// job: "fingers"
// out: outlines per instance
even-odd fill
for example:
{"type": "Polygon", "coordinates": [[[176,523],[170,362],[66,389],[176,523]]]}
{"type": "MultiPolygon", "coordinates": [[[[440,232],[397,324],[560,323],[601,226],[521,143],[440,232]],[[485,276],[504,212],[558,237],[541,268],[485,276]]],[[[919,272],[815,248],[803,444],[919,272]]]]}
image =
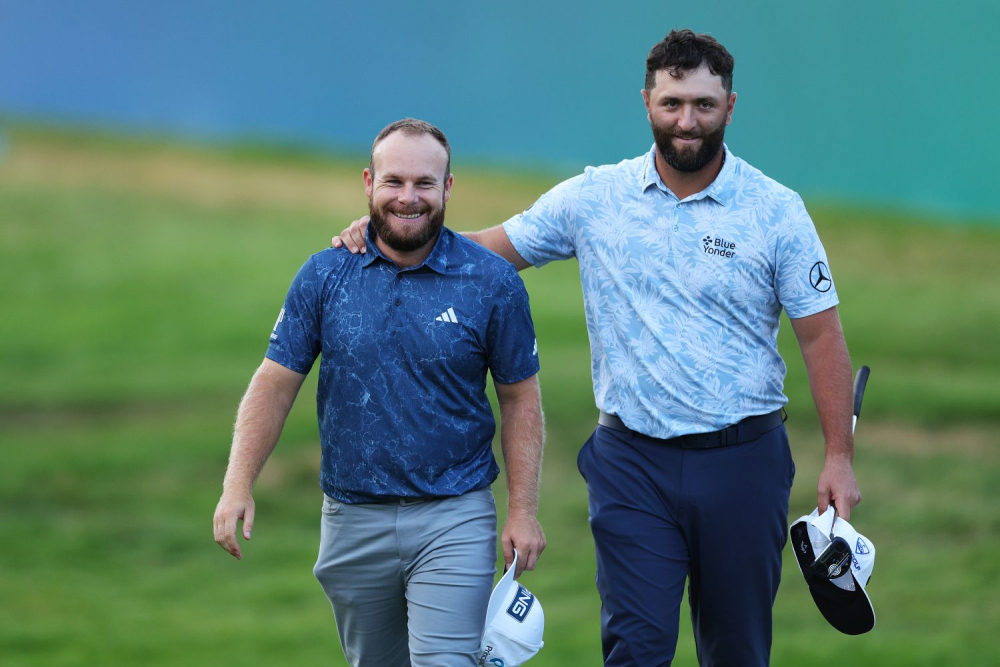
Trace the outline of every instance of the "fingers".
{"type": "Polygon", "coordinates": [[[826,511],[830,505],[835,505],[837,512],[837,516],[849,521],[853,509],[861,500],[861,496],[856,479],[849,464],[830,465],[828,464],[821,473],[819,483],[817,487],[817,507],[820,514],[826,511]]]}
{"type": "Polygon", "coordinates": [[[243,521],[243,534],[245,539],[249,541],[251,538],[255,513],[255,508],[252,506],[245,510],[243,521]]]}
{"type": "Polygon", "coordinates": [[[346,228],[342,231],[340,235],[331,239],[331,245],[335,248],[345,247],[353,254],[365,254],[367,249],[366,244],[366,232],[370,217],[364,215],[362,218],[355,220],[346,228]]]}
{"type": "Polygon", "coordinates": [[[237,520],[237,516],[233,513],[229,512],[225,509],[220,508],[216,513],[215,524],[215,541],[221,547],[239,560],[241,557],[241,552],[235,537],[235,532],[237,520]]]}
{"type": "Polygon", "coordinates": [[[523,559],[519,558],[519,571],[515,573],[515,578],[521,574],[525,570],[530,571],[534,570],[537,565],[539,557],[544,549],[545,545],[544,537],[542,537],[541,542],[525,549],[526,556],[523,560],[524,566],[520,566],[523,559]]]}
{"type": "Polygon", "coordinates": [[[236,536],[237,526],[240,519],[244,519],[243,533],[245,539],[249,540],[253,526],[254,510],[253,502],[237,503],[231,502],[223,498],[217,507],[214,519],[214,536],[217,544],[239,560],[243,557],[236,536]]]}
{"type": "MultiPolygon", "coordinates": [[[[509,569],[513,561],[513,550],[514,548],[513,541],[505,529],[501,537],[501,542],[505,564],[504,569],[505,574],[509,569]]],[[[517,574],[515,573],[515,578],[517,574]]]]}
{"type": "Polygon", "coordinates": [[[852,492],[851,488],[847,490],[841,495],[833,495],[832,503],[837,507],[838,516],[850,522],[851,513],[853,509],[861,500],[860,493],[855,486],[852,492]]]}
{"type": "Polygon", "coordinates": [[[350,239],[357,248],[359,253],[366,254],[366,232],[370,217],[365,215],[362,218],[353,222],[349,228],[350,239]]]}
{"type": "Polygon", "coordinates": [[[822,489],[818,491],[817,498],[817,508],[820,515],[824,514],[827,510],[830,504],[830,497],[829,490],[822,489]]]}
{"type": "Polygon", "coordinates": [[[513,551],[516,547],[518,554],[518,560],[515,578],[519,577],[525,570],[535,570],[539,558],[546,545],[544,534],[540,526],[535,518],[519,518],[509,517],[502,533],[501,540],[504,552],[505,563],[509,567],[513,560],[513,551]]]}

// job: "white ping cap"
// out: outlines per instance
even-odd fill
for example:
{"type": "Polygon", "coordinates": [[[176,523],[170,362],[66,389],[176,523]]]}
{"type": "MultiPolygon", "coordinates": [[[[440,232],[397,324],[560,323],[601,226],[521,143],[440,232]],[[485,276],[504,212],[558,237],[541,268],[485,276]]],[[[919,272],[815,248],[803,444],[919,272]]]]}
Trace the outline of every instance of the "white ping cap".
{"type": "Polygon", "coordinates": [[[533,594],[514,579],[519,556],[515,549],[513,561],[492,592],[489,602],[478,664],[483,667],[518,667],[535,655],[543,646],[544,613],[540,604],[533,594]]]}

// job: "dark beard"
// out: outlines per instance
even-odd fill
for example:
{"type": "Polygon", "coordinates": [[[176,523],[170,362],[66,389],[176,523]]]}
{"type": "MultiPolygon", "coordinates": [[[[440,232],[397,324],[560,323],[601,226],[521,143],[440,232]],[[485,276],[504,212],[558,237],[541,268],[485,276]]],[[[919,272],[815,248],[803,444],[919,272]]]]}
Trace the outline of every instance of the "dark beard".
{"type": "Polygon", "coordinates": [[[380,238],[390,247],[399,252],[410,252],[420,249],[435,239],[443,226],[445,217],[445,207],[444,202],[439,210],[430,216],[422,228],[415,234],[403,236],[395,232],[380,211],[376,210],[369,200],[369,207],[370,223],[376,235],[380,238]]]}
{"type": "MultiPolygon", "coordinates": [[[[651,125],[655,143],[661,155],[668,164],[678,171],[689,173],[699,171],[712,161],[718,154],[723,144],[726,126],[724,123],[717,129],[709,133],[693,136],[701,136],[703,140],[701,146],[697,151],[683,150],[678,151],[672,142],[675,133],[659,128],[655,123],[651,125]]],[[[682,138],[693,138],[691,135],[682,138]]]]}

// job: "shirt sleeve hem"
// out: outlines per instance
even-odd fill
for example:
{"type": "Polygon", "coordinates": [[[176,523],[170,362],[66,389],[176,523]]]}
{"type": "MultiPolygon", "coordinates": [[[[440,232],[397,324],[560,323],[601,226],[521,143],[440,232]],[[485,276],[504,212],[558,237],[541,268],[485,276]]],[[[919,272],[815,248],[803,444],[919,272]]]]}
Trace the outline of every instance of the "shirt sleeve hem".
{"type": "Polygon", "coordinates": [[[813,315],[829,309],[835,306],[839,305],[839,298],[833,296],[833,298],[793,312],[786,307],[786,313],[790,319],[799,319],[813,315]]]}
{"type": "Polygon", "coordinates": [[[522,237],[521,231],[517,229],[517,217],[503,223],[503,228],[511,244],[519,255],[526,261],[534,267],[538,268],[547,264],[550,260],[534,256],[533,252],[522,237]]]}
{"type": "Polygon", "coordinates": [[[527,369],[524,372],[501,376],[491,370],[491,375],[494,381],[500,384],[512,384],[523,381],[537,375],[541,367],[536,363],[533,370],[527,369]]]}
{"type": "Polygon", "coordinates": [[[313,364],[304,365],[300,365],[289,362],[287,360],[280,358],[270,350],[268,350],[264,357],[290,370],[303,375],[308,375],[311,369],[313,364]]]}

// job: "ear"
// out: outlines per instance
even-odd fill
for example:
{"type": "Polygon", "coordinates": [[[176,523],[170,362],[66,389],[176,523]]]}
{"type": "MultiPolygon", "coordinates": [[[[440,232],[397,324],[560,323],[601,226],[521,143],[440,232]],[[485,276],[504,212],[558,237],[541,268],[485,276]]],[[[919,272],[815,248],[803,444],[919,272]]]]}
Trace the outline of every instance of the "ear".
{"type": "Polygon", "coordinates": [[[734,92],[730,94],[728,101],[728,107],[726,119],[726,125],[728,126],[732,120],[732,116],[737,97],[737,93],[734,92]]]}
{"type": "Polygon", "coordinates": [[[650,99],[649,94],[646,89],[642,89],[641,94],[643,98],[645,108],[647,112],[647,120],[651,123],[650,103],[650,99]]]}
{"type": "Polygon", "coordinates": [[[373,189],[373,173],[369,168],[365,168],[363,172],[363,177],[365,188],[366,195],[369,199],[372,197],[373,189]]]}
{"type": "Polygon", "coordinates": [[[449,174],[447,179],[444,185],[443,200],[446,204],[450,199],[450,195],[452,188],[454,180],[453,174],[449,174]]]}

